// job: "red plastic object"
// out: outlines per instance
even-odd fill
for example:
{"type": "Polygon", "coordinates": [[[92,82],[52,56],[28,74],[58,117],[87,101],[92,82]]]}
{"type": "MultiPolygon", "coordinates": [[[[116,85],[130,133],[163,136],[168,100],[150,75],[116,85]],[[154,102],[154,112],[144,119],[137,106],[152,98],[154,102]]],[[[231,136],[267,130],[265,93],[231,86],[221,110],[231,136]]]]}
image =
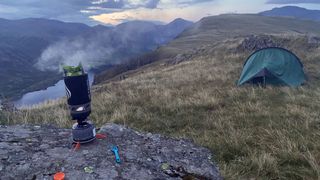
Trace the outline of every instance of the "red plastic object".
{"type": "Polygon", "coordinates": [[[107,136],[103,134],[96,134],[96,138],[99,139],[105,139],[107,136]]]}
{"type": "Polygon", "coordinates": [[[74,151],[79,150],[81,145],[80,146],[80,142],[77,142],[74,146],[74,150],[73,148],[74,151]]]}
{"type": "Polygon", "coordinates": [[[59,172],[54,175],[54,180],[64,180],[65,176],[66,175],[62,172],[59,172]]]}

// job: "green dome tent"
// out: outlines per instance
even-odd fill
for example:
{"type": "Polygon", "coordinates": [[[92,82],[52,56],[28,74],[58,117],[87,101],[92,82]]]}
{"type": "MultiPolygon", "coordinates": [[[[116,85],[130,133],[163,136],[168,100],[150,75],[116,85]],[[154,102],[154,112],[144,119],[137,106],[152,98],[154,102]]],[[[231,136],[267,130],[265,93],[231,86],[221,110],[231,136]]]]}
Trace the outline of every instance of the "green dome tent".
{"type": "Polygon", "coordinates": [[[306,80],[305,74],[303,70],[303,66],[301,62],[297,56],[291,52],[285,49],[281,48],[272,47],[259,50],[255,52],[249,57],[244,65],[242,73],[238,83],[239,86],[246,83],[266,85],[266,84],[279,85],[287,85],[292,87],[296,87],[302,85],[306,80]]]}

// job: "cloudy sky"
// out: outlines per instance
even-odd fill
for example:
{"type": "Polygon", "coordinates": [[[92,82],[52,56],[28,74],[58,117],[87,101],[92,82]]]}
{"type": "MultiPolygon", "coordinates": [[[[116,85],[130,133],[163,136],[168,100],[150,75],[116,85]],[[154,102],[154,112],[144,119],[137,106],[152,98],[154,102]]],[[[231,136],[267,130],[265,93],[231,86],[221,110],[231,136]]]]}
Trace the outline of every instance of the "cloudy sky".
{"type": "Polygon", "coordinates": [[[114,25],[131,20],[144,20],[169,22],[178,17],[194,21],[196,21],[205,16],[226,13],[254,13],[280,6],[293,5],[299,6],[311,9],[320,9],[320,0],[0,0],[0,18],[14,19],[18,19],[31,17],[56,19],[71,22],[80,22],[92,25],[100,23],[105,24],[110,24],[114,25]]]}

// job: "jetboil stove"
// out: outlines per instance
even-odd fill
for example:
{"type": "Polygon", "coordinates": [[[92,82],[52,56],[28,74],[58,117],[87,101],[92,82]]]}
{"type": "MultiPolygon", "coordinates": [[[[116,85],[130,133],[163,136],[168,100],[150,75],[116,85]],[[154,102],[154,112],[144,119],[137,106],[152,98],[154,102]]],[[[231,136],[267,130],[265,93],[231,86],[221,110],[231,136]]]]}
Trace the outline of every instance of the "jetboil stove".
{"type": "Polygon", "coordinates": [[[72,131],[73,141],[81,143],[87,143],[95,140],[96,132],[94,124],[88,119],[91,112],[91,99],[90,86],[88,76],[88,74],[84,72],[82,65],[80,65],[75,67],[71,66],[64,66],[64,80],[66,88],[67,101],[72,119],[78,121],[72,126],[72,131]]]}

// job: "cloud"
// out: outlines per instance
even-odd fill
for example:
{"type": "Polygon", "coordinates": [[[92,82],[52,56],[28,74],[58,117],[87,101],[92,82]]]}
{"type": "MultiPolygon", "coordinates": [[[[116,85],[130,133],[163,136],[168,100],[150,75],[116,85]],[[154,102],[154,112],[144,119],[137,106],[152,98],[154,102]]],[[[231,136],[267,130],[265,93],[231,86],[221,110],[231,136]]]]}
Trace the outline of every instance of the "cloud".
{"type": "MultiPolygon", "coordinates": [[[[104,14],[110,14],[129,11],[130,14],[132,10],[137,10],[144,9],[147,11],[154,9],[162,9],[183,8],[192,6],[198,4],[215,1],[216,0],[147,0],[0,0],[0,17],[10,19],[18,19],[31,17],[36,18],[42,18],[55,19],[65,21],[69,21],[86,23],[90,25],[97,24],[102,21],[95,21],[95,18],[89,18],[93,16],[98,16],[104,14]]],[[[132,19],[134,17],[128,17],[132,19]]]]}
{"type": "Polygon", "coordinates": [[[165,13],[160,13],[164,11],[160,9],[155,9],[137,8],[139,9],[135,9],[118,12],[111,13],[107,13],[96,15],[91,16],[90,18],[92,18],[94,20],[107,24],[117,25],[124,22],[132,20],[155,20],[159,19],[159,14],[162,14],[162,19],[166,18],[167,14],[165,13]]]}
{"type": "Polygon", "coordinates": [[[320,1],[318,0],[269,0],[265,3],[270,4],[302,4],[300,3],[309,4],[320,4],[320,1]]]}
{"type": "MultiPolygon", "coordinates": [[[[107,24],[117,25],[124,22],[132,20],[141,20],[156,21],[169,22],[173,20],[178,17],[187,19],[192,20],[197,20],[208,14],[203,11],[208,11],[205,3],[211,3],[218,1],[216,0],[163,0],[129,0],[130,4],[131,4],[131,8],[124,9],[120,11],[117,11],[105,13],[94,14],[90,16],[93,20],[107,24]]],[[[208,8],[210,5],[208,4],[208,8]]]]}
{"type": "Polygon", "coordinates": [[[87,69],[89,69],[103,65],[105,62],[102,60],[109,59],[113,58],[109,58],[113,54],[114,48],[110,47],[103,46],[103,44],[100,40],[104,38],[102,33],[102,37],[96,36],[90,38],[89,40],[82,38],[62,40],[51,45],[46,49],[42,53],[38,60],[38,61],[35,65],[36,68],[43,71],[49,70],[52,71],[61,71],[62,65],[70,65],[74,66],[80,63],[87,69]]]}
{"type": "Polygon", "coordinates": [[[151,8],[156,8],[160,1],[161,0],[60,0],[18,0],[20,1],[12,0],[0,0],[0,17],[10,19],[18,19],[31,17],[42,18],[55,19],[64,21],[68,21],[83,22],[89,24],[98,24],[88,17],[94,14],[108,13],[112,13],[116,11],[124,11],[130,9],[134,9],[143,7],[153,9],[151,8]]]}
{"type": "Polygon", "coordinates": [[[157,8],[158,4],[159,4],[160,0],[148,0],[145,5],[146,8],[152,9],[157,8]]]}
{"type": "Polygon", "coordinates": [[[189,5],[201,3],[215,1],[213,0],[182,0],[178,1],[180,0],[176,1],[180,4],[185,4],[189,5]]]}
{"type": "Polygon", "coordinates": [[[97,0],[90,2],[94,5],[97,5],[98,7],[105,8],[116,9],[120,9],[124,7],[125,5],[125,1],[123,0],[97,0]]]}
{"type": "Polygon", "coordinates": [[[128,10],[124,11],[109,13],[105,13],[97,15],[93,15],[89,17],[97,21],[107,24],[117,25],[124,22],[131,20],[138,20],[155,21],[159,21],[168,23],[177,18],[178,17],[185,19],[191,20],[195,20],[196,21],[208,14],[206,13],[213,9],[209,5],[208,7],[198,6],[193,7],[193,6],[186,7],[182,7],[182,8],[178,6],[179,7],[167,8],[157,8],[153,9],[141,8],[128,10]]]}
{"type": "Polygon", "coordinates": [[[19,19],[32,17],[37,18],[44,18],[61,20],[66,21],[70,21],[83,22],[89,24],[94,24],[93,20],[88,19],[88,16],[80,12],[83,9],[87,7],[92,5],[91,0],[67,0],[63,1],[51,0],[21,0],[17,1],[7,0],[0,0],[0,16],[3,18],[12,19],[19,19]],[[1,6],[8,8],[5,13],[1,7],[1,6]]]}

